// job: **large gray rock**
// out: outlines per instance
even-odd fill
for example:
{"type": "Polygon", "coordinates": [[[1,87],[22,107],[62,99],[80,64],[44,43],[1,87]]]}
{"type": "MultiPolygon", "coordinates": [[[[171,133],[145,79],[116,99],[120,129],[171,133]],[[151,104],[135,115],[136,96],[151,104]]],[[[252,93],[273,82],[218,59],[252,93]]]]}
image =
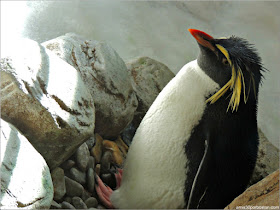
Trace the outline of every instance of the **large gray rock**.
{"type": "Polygon", "coordinates": [[[270,142],[268,140],[260,129],[259,128],[258,134],[259,132],[259,147],[258,156],[255,168],[251,179],[249,185],[253,185],[267,176],[278,169],[279,169],[279,149],[276,147],[270,142]]]}
{"type": "Polygon", "coordinates": [[[161,91],[166,85],[175,75],[166,65],[148,57],[139,57],[127,63],[126,64],[131,76],[132,85],[137,97],[138,101],[138,107],[135,114],[133,122],[134,126],[138,127],[141,121],[153,102],[161,91]]]}
{"type": "Polygon", "coordinates": [[[15,209],[24,207],[30,209],[48,209],[51,205],[53,197],[53,185],[49,169],[44,159],[34,148],[24,136],[12,125],[1,119],[1,188],[0,203],[1,209],[15,209]]]}
{"type": "Polygon", "coordinates": [[[114,50],[107,44],[102,42],[87,40],[73,33],[69,33],[55,39],[45,42],[42,45],[53,52],[68,63],[76,68],[80,72],[85,83],[93,96],[96,110],[96,125],[95,132],[106,138],[112,138],[117,137],[122,130],[131,122],[138,103],[134,92],[132,88],[130,80],[125,63],[114,50]]]}
{"type": "Polygon", "coordinates": [[[1,66],[1,110],[2,118],[11,123],[25,135],[32,144],[43,156],[51,169],[56,167],[74,153],[78,146],[80,145],[91,136],[94,130],[95,113],[94,104],[92,97],[79,74],[74,68],[34,41],[28,40],[23,40],[20,42],[11,43],[10,53],[6,51],[2,53],[1,66]]]}

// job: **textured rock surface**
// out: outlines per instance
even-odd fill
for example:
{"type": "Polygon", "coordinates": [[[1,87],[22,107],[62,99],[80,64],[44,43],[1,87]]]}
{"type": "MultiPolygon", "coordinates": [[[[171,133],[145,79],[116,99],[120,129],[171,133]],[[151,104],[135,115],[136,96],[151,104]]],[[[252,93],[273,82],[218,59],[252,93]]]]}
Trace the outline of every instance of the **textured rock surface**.
{"type": "Polygon", "coordinates": [[[72,203],[76,209],[87,209],[87,206],[86,205],[80,197],[73,197],[72,199],[72,203]]]}
{"type": "Polygon", "coordinates": [[[64,172],[62,168],[58,167],[51,172],[52,182],[53,180],[54,194],[54,200],[59,200],[64,196],[66,192],[65,181],[64,172]]]}
{"type": "Polygon", "coordinates": [[[225,209],[236,209],[237,207],[244,206],[252,206],[252,209],[254,209],[254,206],[266,206],[275,207],[279,208],[279,168],[278,170],[274,172],[256,184],[247,189],[246,191],[232,201],[232,203],[228,205],[225,209]]]}
{"type": "Polygon", "coordinates": [[[53,186],[49,169],[43,157],[39,154],[25,137],[13,126],[1,119],[1,188],[0,203],[1,209],[14,209],[23,207],[31,209],[48,209],[51,205],[53,197],[53,186]]]}
{"type": "Polygon", "coordinates": [[[138,107],[135,115],[133,120],[136,127],[139,125],[142,119],[157,96],[169,81],[175,76],[173,72],[165,65],[159,62],[148,57],[141,57],[127,63],[126,64],[131,76],[132,84],[134,90],[136,94],[138,101],[138,107]]]}
{"type": "Polygon", "coordinates": [[[259,129],[259,141],[260,139],[259,146],[258,157],[257,159],[256,166],[253,173],[252,177],[250,181],[250,185],[254,184],[261,180],[279,168],[279,149],[276,147],[270,142],[267,139],[264,135],[262,131],[259,129]]]}
{"type": "Polygon", "coordinates": [[[16,126],[28,139],[32,144],[42,155],[46,160],[50,168],[54,168],[64,161],[74,152],[76,148],[86,140],[94,132],[95,111],[92,97],[79,74],[74,68],[34,41],[29,40],[25,40],[19,43],[11,43],[11,52],[4,52],[4,57],[1,61],[1,110],[2,118],[16,126]]]}
{"type": "Polygon", "coordinates": [[[96,110],[96,126],[95,131],[104,137],[109,138],[117,137],[120,132],[131,122],[138,103],[134,92],[132,88],[128,72],[125,63],[119,56],[108,44],[100,42],[87,40],[73,33],[70,33],[65,35],[43,43],[46,48],[51,50],[68,63],[76,68],[80,72],[85,83],[93,96],[96,110]]]}

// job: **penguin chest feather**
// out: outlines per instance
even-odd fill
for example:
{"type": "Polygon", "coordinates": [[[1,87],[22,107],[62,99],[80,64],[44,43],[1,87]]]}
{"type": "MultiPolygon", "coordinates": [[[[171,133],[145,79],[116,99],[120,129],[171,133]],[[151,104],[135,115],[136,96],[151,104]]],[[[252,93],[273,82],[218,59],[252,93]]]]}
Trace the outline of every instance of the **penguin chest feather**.
{"type": "Polygon", "coordinates": [[[186,169],[187,157],[185,153],[185,146],[189,139],[194,128],[202,118],[206,105],[206,100],[209,95],[215,92],[220,88],[218,84],[205,74],[198,65],[196,59],[184,66],[176,76],[168,84],[157,97],[142,121],[137,131],[130,147],[124,167],[123,177],[121,187],[112,193],[111,200],[114,206],[118,208],[182,208],[185,206],[184,195],[186,177],[186,169]]]}

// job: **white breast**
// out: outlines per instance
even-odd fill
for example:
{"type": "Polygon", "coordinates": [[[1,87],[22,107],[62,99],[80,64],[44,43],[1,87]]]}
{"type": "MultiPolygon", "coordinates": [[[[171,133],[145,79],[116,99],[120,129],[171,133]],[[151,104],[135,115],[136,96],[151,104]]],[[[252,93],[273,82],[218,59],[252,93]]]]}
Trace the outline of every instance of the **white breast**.
{"type": "Polygon", "coordinates": [[[198,124],[203,114],[206,105],[205,101],[205,97],[219,89],[219,85],[204,73],[197,64],[196,59],[184,66],[176,76],[167,85],[158,96],[145,116],[138,129],[129,150],[126,162],[125,162],[123,178],[121,187],[112,194],[111,199],[114,206],[120,208],[184,208],[184,186],[186,178],[186,170],[185,166],[187,161],[184,150],[184,146],[188,140],[194,126],[198,124]]]}

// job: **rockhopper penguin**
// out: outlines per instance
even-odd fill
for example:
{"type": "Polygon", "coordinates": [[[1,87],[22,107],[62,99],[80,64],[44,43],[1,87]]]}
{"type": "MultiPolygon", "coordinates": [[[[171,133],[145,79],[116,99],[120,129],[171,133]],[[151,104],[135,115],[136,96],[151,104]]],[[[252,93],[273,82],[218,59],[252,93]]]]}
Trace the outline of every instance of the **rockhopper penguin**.
{"type": "Polygon", "coordinates": [[[123,171],[116,176],[120,187],[114,191],[105,186],[99,178],[96,189],[100,198],[107,207],[126,208],[134,209],[139,208],[223,208],[245,190],[255,165],[258,148],[257,116],[257,103],[259,87],[264,69],[262,65],[261,60],[253,46],[244,39],[233,36],[226,38],[215,38],[201,31],[194,29],[188,29],[198,43],[200,50],[197,60],[192,61],[185,65],[160,93],[150,108],[139,126],[129,150],[123,171]],[[122,172],[122,179],[119,178],[122,172]]]}

